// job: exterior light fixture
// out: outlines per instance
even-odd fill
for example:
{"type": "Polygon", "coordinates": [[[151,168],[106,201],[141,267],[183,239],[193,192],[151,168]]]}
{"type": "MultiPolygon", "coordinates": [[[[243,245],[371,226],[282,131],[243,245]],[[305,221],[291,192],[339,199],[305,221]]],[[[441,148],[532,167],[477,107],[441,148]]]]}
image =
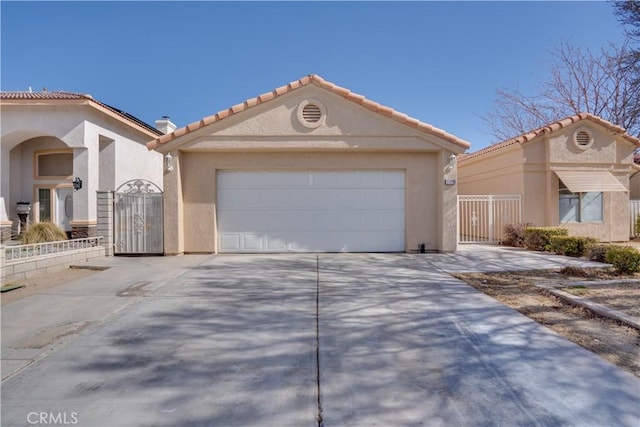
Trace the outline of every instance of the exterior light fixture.
{"type": "Polygon", "coordinates": [[[449,158],[449,166],[451,169],[455,168],[455,167],[457,163],[457,157],[452,153],[449,158]]]}
{"type": "Polygon", "coordinates": [[[455,176],[455,170],[457,162],[457,157],[452,153],[449,157],[449,161],[445,169],[445,185],[455,185],[456,181],[455,176]]]}
{"type": "Polygon", "coordinates": [[[81,189],[82,187],[82,181],[79,177],[75,177],[75,178],[72,183],[73,185],[74,190],[77,191],[81,189]]]}
{"type": "Polygon", "coordinates": [[[167,153],[164,158],[164,162],[165,170],[168,172],[172,172],[173,170],[173,158],[171,154],[169,153],[167,153]]]}

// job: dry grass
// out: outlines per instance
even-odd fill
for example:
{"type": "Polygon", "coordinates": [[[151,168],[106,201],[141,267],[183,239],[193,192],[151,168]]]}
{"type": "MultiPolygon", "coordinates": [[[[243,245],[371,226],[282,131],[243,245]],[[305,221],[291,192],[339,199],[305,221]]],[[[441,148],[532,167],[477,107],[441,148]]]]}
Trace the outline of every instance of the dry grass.
{"type": "Polygon", "coordinates": [[[67,234],[59,227],[57,225],[50,222],[42,222],[31,225],[22,235],[21,240],[23,244],[31,244],[51,242],[65,240],[67,240],[67,234]]]}

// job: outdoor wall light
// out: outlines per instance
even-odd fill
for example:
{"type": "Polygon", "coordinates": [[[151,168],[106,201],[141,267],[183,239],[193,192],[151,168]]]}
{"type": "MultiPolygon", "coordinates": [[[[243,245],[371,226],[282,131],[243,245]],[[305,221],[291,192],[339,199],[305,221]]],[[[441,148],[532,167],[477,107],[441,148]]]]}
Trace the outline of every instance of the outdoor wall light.
{"type": "Polygon", "coordinates": [[[449,166],[451,169],[455,168],[455,167],[457,163],[457,156],[456,158],[455,154],[451,154],[449,158],[449,166]]]}
{"type": "Polygon", "coordinates": [[[444,172],[445,178],[445,185],[455,185],[456,181],[455,176],[455,169],[457,162],[457,157],[452,153],[449,158],[449,161],[446,167],[444,172]]]}
{"type": "Polygon", "coordinates": [[[81,189],[82,187],[82,181],[79,177],[75,177],[75,178],[72,183],[73,185],[74,190],[77,191],[81,189]]]}
{"type": "Polygon", "coordinates": [[[167,153],[164,158],[164,160],[165,170],[168,172],[172,172],[173,170],[173,158],[170,153],[167,153]]]}

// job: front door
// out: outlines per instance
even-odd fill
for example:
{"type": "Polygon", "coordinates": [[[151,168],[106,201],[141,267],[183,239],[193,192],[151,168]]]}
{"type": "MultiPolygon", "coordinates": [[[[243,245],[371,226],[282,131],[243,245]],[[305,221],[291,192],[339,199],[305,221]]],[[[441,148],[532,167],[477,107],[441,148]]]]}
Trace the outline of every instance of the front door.
{"type": "Polygon", "coordinates": [[[73,188],[56,188],[56,195],[57,206],[56,211],[56,224],[66,232],[70,233],[72,229],[70,223],[73,217],[73,188]]]}
{"type": "Polygon", "coordinates": [[[53,222],[66,232],[71,233],[71,221],[73,217],[73,188],[69,187],[59,187],[55,188],[40,188],[37,190],[38,198],[38,222],[53,222]]]}

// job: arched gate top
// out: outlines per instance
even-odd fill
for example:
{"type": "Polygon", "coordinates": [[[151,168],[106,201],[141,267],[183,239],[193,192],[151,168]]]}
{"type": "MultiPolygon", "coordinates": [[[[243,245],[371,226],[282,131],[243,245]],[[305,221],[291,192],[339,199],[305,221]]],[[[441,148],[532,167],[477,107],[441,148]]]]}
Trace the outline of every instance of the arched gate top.
{"type": "Polygon", "coordinates": [[[142,179],[133,179],[122,184],[116,191],[116,193],[124,193],[128,194],[143,193],[158,193],[162,194],[162,190],[157,185],[150,181],[142,179]]]}

